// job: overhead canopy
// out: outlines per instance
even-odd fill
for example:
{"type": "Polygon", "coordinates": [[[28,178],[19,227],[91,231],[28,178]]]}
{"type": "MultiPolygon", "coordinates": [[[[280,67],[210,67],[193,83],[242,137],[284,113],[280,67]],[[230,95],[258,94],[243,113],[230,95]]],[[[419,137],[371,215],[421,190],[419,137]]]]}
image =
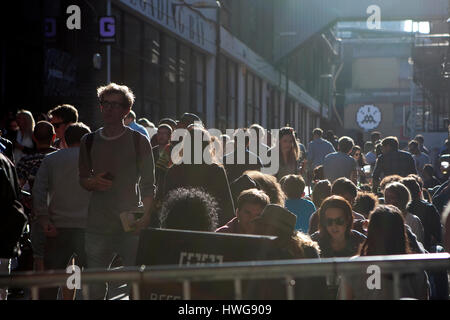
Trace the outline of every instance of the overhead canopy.
{"type": "Polygon", "coordinates": [[[295,50],[313,36],[339,21],[349,20],[358,21],[363,21],[368,19],[372,15],[372,11],[367,13],[369,7],[375,5],[380,8],[381,21],[398,20],[408,20],[425,21],[438,20],[447,21],[449,13],[449,0],[275,0],[274,17],[275,17],[274,26],[274,53],[275,61],[278,61],[295,50]]]}

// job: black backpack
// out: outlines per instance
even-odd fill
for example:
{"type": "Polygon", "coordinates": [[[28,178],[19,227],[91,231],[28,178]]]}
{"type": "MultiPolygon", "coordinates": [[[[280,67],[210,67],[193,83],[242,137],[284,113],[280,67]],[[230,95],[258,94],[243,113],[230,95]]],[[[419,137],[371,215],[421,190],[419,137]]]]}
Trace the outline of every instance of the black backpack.
{"type": "Polygon", "coordinates": [[[22,205],[18,200],[18,182],[16,170],[12,163],[4,156],[0,152],[0,200],[2,204],[0,214],[1,218],[0,227],[0,258],[4,258],[8,259],[20,256],[20,246],[19,242],[21,237],[25,230],[28,220],[22,205]]]}

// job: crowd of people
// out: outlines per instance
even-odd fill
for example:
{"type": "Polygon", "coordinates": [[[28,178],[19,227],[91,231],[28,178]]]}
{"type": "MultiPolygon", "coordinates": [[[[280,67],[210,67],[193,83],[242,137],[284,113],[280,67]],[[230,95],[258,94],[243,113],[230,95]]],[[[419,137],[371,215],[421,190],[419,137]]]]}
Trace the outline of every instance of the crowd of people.
{"type": "MultiPolygon", "coordinates": [[[[258,124],[236,130],[237,134],[257,132],[258,139],[238,140],[236,136],[212,136],[199,117],[187,112],[179,119],[162,118],[157,125],[144,118],[138,119],[133,111],[134,95],[128,87],[112,83],[97,90],[103,125],[100,129],[93,130],[79,121],[77,108],[70,105],[61,105],[35,118],[30,111],[21,110],[3,126],[0,139],[1,202],[25,213],[28,222],[13,253],[0,250],[0,272],[15,270],[63,270],[75,258],[78,265],[89,268],[108,268],[114,256],[118,255],[123,266],[134,266],[140,232],[150,227],[235,234],[278,236],[277,258],[286,259],[346,257],[418,253],[423,254],[450,251],[450,221],[448,217],[450,193],[448,166],[433,167],[423,136],[417,136],[401,151],[397,137],[384,137],[378,132],[373,132],[370,140],[359,146],[348,136],[337,137],[329,130],[326,135],[321,128],[313,129],[313,140],[304,146],[293,128],[281,128],[276,137],[258,124]],[[261,154],[279,154],[279,165],[276,174],[271,175],[263,172],[266,162],[261,154]],[[243,162],[229,161],[240,157],[239,149],[244,150],[243,162]],[[177,156],[186,158],[187,153],[192,161],[176,162],[177,156]],[[175,133],[181,129],[185,133],[175,142],[175,133]],[[201,148],[196,149],[196,137],[200,137],[201,148]],[[224,151],[217,154],[217,145],[224,151]]],[[[316,295],[311,296],[304,290],[300,297],[337,299],[341,294],[354,299],[392,299],[392,278],[384,277],[382,290],[372,291],[365,287],[365,280],[359,275],[348,279],[327,279],[326,283],[309,283],[316,295]],[[324,292],[316,294],[322,285],[324,292]]],[[[449,299],[447,271],[418,272],[402,277],[401,296],[419,299],[449,299]]],[[[95,284],[89,291],[90,299],[105,299],[106,286],[95,284]]],[[[50,288],[41,291],[41,299],[56,299],[59,290],[50,288]]],[[[441,154],[450,153],[447,140],[441,154]]],[[[0,299],[6,299],[6,290],[0,288],[0,299]]]]}

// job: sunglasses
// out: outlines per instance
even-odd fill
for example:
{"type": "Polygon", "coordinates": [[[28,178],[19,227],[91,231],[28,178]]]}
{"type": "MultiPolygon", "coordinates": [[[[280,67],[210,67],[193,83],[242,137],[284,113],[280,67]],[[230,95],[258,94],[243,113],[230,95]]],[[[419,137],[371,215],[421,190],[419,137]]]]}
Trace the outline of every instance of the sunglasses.
{"type": "Polygon", "coordinates": [[[326,221],[326,225],[329,227],[333,226],[335,223],[338,226],[343,226],[345,224],[345,220],[341,217],[335,219],[327,218],[326,221]]]}

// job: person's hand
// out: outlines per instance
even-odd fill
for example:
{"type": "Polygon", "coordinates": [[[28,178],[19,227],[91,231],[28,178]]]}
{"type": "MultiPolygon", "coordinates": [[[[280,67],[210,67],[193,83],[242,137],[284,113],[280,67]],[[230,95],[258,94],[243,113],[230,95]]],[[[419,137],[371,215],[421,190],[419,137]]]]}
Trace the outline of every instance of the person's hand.
{"type": "Polygon", "coordinates": [[[103,177],[108,174],[105,171],[104,173],[100,173],[89,179],[90,189],[93,191],[105,191],[109,190],[112,186],[113,182],[103,177]]]}
{"type": "Polygon", "coordinates": [[[133,234],[135,235],[139,235],[141,231],[147,228],[150,224],[150,218],[148,215],[144,215],[141,219],[138,220],[133,224],[130,226],[134,229],[133,234]]]}

